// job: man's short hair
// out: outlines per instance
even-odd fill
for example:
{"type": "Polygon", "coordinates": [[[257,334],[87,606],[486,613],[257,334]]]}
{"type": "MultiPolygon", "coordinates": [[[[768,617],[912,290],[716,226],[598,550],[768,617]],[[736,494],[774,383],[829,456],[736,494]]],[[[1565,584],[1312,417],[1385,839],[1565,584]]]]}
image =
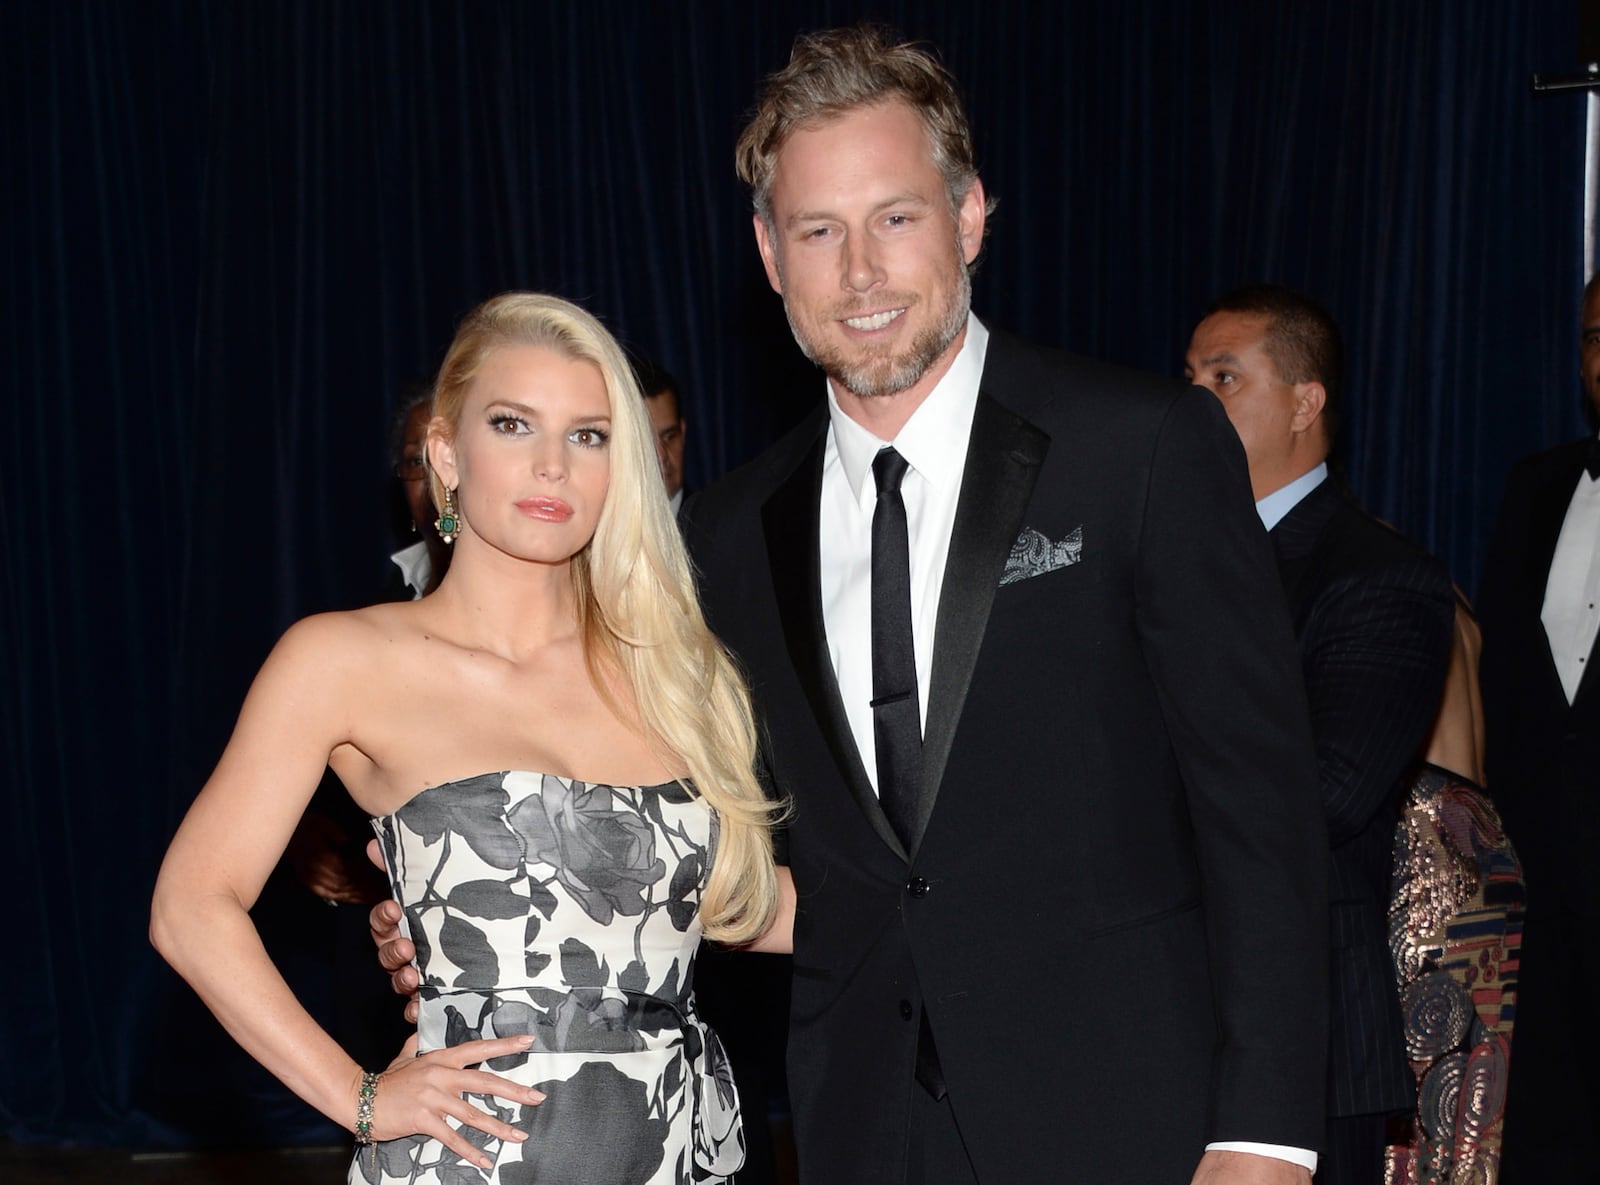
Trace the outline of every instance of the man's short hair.
{"type": "Polygon", "coordinates": [[[647,400],[665,394],[672,396],[679,418],[683,418],[684,410],[680,385],[671,373],[651,359],[638,355],[630,355],[630,362],[642,393],[647,400]]]}
{"type": "Polygon", "coordinates": [[[928,48],[915,43],[897,41],[891,30],[864,22],[851,27],[804,34],[796,39],[788,66],[770,76],[736,148],[736,168],[741,179],[751,187],[755,210],[771,226],[770,193],[778,155],[794,131],[834,119],[857,109],[902,100],[916,113],[926,128],[935,163],[944,178],[952,210],[956,211],[978,175],[970,125],[953,77],[928,48]]]}
{"type": "Polygon", "coordinates": [[[1326,400],[1320,416],[1329,454],[1333,451],[1341,421],[1344,354],[1341,332],[1331,315],[1310,297],[1280,285],[1253,285],[1236,289],[1215,300],[1206,314],[1228,312],[1261,315],[1270,319],[1262,348],[1274,366],[1281,381],[1292,384],[1313,381],[1323,384],[1326,400]]]}
{"type": "Polygon", "coordinates": [[[402,391],[400,402],[391,419],[389,438],[389,460],[391,467],[399,465],[403,458],[406,424],[417,407],[432,404],[433,384],[431,378],[412,380],[402,391]]]}

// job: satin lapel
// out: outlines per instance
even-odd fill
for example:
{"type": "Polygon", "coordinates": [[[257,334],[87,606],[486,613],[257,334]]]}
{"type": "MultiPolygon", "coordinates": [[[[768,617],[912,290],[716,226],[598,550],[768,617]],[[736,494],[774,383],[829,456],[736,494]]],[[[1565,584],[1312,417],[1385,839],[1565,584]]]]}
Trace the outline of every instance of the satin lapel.
{"type": "Polygon", "coordinates": [[[875,831],[903,859],[907,854],[883,812],[866,773],[847,720],[828,650],[820,598],[819,519],[823,454],[827,434],[824,430],[802,464],[771,496],[761,511],[773,588],[791,663],[842,777],[875,831]]]}
{"type": "MultiPolygon", "coordinates": [[[[1546,587],[1560,533],[1583,467],[1582,452],[1574,450],[1571,459],[1564,458],[1540,493],[1538,503],[1532,518],[1526,575],[1528,603],[1536,618],[1540,616],[1546,587]]],[[[1543,644],[1541,651],[1545,669],[1544,680],[1559,702],[1566,703],[1566,697],[1546,631],[1540,621],[1537,628],[1543,644]]],[[[1571,706],[1575,706],[1585,694],[1585,684],[1591,681],[1586,676],[1581,681],[1571,706]]]]}
{"type": "Polygon", "coordinates": [[[1581,708],[1588,712],[1591,702],[1600,692],[1600,677],[1594,673],[1594,665],[1600,658],[1600,636],[1597,637],[1591,647],[1584,673],[1581,677],[1575,696],[1570,705],[1571,710],[1575,712],[1581,708]]]}
{"type": "Polygon", "coordinates": [[[1532,516],[1532,528],[1528,551],[1527,592],[1535,603],[1542,604],[1546,584],[1561,530],[1582,469],[1581,454],[1575,454],[1574,461],[1562,464],[1540,492],[1537,508],[1532,516]]]}
{"type": "Polygon", "coordinates": [[[1006,559],[1019,536],[1037,475],[1049,446],[1049,436],[987,395],[980,395],[975,414],[940,598],[923,747],[923,782],[915,835],[919,843],[935,803],[1006,559]]]}

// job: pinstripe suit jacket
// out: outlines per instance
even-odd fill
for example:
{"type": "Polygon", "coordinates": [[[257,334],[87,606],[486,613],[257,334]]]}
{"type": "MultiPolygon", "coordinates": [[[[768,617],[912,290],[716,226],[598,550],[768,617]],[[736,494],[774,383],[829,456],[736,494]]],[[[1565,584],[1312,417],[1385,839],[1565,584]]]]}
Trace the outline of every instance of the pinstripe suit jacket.
{"type": "Polygon", "coordinates": [[[1333,478],[1304,497],[1271,532],[1298,640],[1309,700],[1330,846],[1330,1039],[1327,1105],[1331,1117],[1409,1109],[1413,1090],[1387,942],[1386,918],[1397,802],[1433,722],[1448,663],[1454,607],[1452,583],[1440,562],[1362,511],[1333,478]]]}

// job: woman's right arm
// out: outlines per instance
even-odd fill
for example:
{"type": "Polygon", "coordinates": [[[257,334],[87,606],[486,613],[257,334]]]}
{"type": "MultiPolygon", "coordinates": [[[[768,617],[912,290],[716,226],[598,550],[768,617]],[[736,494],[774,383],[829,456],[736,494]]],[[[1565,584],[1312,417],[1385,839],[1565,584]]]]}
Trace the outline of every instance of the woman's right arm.
{"type": "MultiPolygon", "coordinates": [[[[151,942],[187,981],[241,1046],[313,1107],[348,1129],[354,1126],[362,1070],[301,1006],[267,955],[248,913],[298,821],[335,746],[352,741],[352,710],[363,685],[359,646],[351,635],[361,628],[340,615],[309,619],[292,628],[270,655],[249,692],[227,749],[175,835],[159,873],[152,905],[151,942]]],[[[443,1120],[447,1114],[501,1138],[519,1140],[523,1134],[464,1101],[464,1091],[488,1093],[517,1103],[536,1103],[544,1096],[488,1073],[463,1068],[486,1058],[526,1050],[526,1038],[471,1043],[398,1063],[385,1078],[374,1108],[374,1135],[381,1140],[420,1132],[435,1136],[477,1165],[487,1158],[443,1120]]]]}

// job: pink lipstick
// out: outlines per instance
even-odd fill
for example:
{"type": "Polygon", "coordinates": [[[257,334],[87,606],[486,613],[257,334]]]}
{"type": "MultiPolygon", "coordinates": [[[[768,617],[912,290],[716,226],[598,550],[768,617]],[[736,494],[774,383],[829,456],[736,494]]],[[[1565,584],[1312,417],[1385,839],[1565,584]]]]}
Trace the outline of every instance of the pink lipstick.
{"type": "Polygon", "coordinates": [[[542,521],[558,523],[568,521],[574,514],[573,508],[563,499],[552,497],[532,497],[514,503],[520,511],[529,517],[542,521]]]}

